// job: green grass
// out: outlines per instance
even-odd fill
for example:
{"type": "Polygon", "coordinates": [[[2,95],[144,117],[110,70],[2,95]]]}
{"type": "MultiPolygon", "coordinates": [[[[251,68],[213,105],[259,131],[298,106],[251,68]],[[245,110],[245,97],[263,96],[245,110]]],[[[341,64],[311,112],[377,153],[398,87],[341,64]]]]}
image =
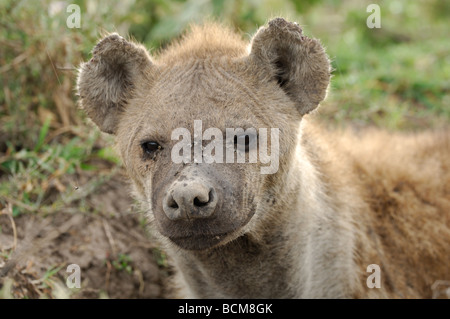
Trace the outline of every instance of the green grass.
{"type": "Polygon", "coordinates": [[[39,140],[34,149],[30,150],[24,148],[17,150],[12,143],[8,141],[5,156],[0,161],[0,168],[7,177],[0,179],[0,198],[14,204],[12,211],[14,217],[26,212],[48,214],[59,211],[73,202],[80,199],[80,193],[85,195],[102,179],[98,177],[80,188],[77,176],[91,172],[97,174],[99,170],[102,176],[100,167],[96,167],[95,161],[99,160],[108,162],[117,163],[117,159],[112,157],[110,147],[98,149],[95,146],[100,134],[96,129],[83,138],[76,136],[69,139],[63,144],[58,143],[48,144],[44,142],[48,127],[44,124],[40,131],[39,140]]]}
{"type": "Polygon", "coordinates": [[[119,253],[117,259],[112,261],[112,264],[114,268],[120,271],[125,271],[129,274],[132,274],[133,270],[133,268],[131,264],[132,262],[131,257],[126,254],[119,253]]]}
{"type": "Polygon", "coordinates": [[[381,9],[381,29],[370,29],[366,27],[366,20],[369,14],[364,10],[370,2],[349,1],[347,5],[334,5],[317,8],[314,14],[306,16],[305,24],[309,26],[308,32],[321,39],[332,59],[332,65],[335,70],[328,99],[323,103],[320,113],[329,121],[339,125],[348,125],[354,123],[362,125],[372,125],[393,130],[410,130],[446,126],[450,121],[450,48],[447,39],[448,24],[440,17],[436,17],[437,8],[442,4],[437,1],[418,1],[414,2],[398,1],[377,1],[381,9]],[[321,27],[320,20],[327,16],[326,26],[333,28],[321,27]],[[318,29],[313,28],[318,25],[318,29]]]}

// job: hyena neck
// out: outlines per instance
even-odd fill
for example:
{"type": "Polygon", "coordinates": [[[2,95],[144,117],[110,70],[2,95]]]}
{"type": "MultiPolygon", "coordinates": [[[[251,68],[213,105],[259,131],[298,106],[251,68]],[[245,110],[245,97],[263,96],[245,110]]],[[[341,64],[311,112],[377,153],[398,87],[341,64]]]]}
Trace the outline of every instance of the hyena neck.
{"type": "Polygon", "coordinates": [[[180,286],[187,287],[188,291],[184,291],[183,295],[194,298],[295,298],[295,292],[291,290],[291,281],[292,273],[291,269],[292,261],[288,261],[290,255],[283,244],[282,237],[276,236],[258,238],[258,241],[246,234],[227,244],[208,251],[198,252],[179,252],[173,256],[180,272],[177,276],[186,284],[180,286]]]}
{"type": "MultiPolygon", "coordinates": [[[[356,207],[346,193],[354,194],[352,190],[329,184],[327,173],[330,165],[336,165],[333,161],[326,158],[323,151],[329,141],[325,141],[319,132],[319,128],[314,128],[319,134],[303,134],[302,138],[308,138],[307,143],[301,140],[296,152],[295,158],[297,162],[295,166],[298,170],[297,210],[292,217],[291,232],[297,237],[292,239],[292,242],[297,242],[302,248],[296,259],[297,270],[293,272],[297,276],[296,280],[301,283],[298,297],[305,298],[348,298],[353,296],[358,279],[359,272],[355,271],[354,251],[356,236],[352,227],[358,212],[356,207]]],[[[345,169],[339,166],[335,169],[345,169]]]]}

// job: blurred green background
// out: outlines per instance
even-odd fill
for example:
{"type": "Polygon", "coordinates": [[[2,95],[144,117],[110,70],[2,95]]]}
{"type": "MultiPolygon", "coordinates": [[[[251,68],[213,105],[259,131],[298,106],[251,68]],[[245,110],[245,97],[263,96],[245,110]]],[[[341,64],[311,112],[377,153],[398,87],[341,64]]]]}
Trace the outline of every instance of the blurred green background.
{"type": "Polygon", "coordinates": [[[292,0],[239,1],[235,0],[149,0],[120,0],[104,2],[84,1],[0,1],[0,141],[0,210],[10,204],[13,216],[27,213],[50,214],[71,209],[88,211],[94,209],[82,201],[83,197],[114,174],[117,160],[111,147],[112,139],[98,131],[77,108],[75,92],[76,68],[80,62],[90,58],[90,51],[104,31],[116,31],[142,42],[155,54],[173,39],[178,37],[191,23],[213,18],[229,25],[247,39],[271,17],[282,16],[300,23],[307,35],[320,38],[332,60],[334,74],[328,98],[323,104],[317,115],[331,126],[375,126],[391,130],[417,130],[447,126],[450,119],[450,49],[449,32],[450,2],[441,0],[401,1],[378,1],[381,11],[381,29],[369,29],[365,23],[370,14],[365,10],[372,1],[292,0]],[[70,3],[79,4],[81,11],[81,28],[67,28],[66,21],[71,13],[65,11],[70,3]]]}

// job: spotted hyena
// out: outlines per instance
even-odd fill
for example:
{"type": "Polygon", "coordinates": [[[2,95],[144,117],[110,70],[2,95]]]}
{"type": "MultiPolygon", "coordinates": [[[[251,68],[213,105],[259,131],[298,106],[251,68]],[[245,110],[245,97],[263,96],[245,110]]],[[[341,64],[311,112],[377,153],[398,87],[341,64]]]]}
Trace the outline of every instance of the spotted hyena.
{"type": "Polygon", "coordinates": [[[298,24],[277,18],[260,28],[249,43],[226,28],[213,24],[193,27],[185,37],[153,58],[142,45],[127,41],[115,33],[103,38],[93,50],[91,60],[81,65],[78,81],[78,90],[82,107],[101,130],[116,136],[118,150],[134,187],[134,194],[141,202],[152,228],[177,269],[175,281],[180,297],[216,298],[383,297],[431,297],[433,282],[450,279],[450,133],[391,134],[370,129],[355,136],[350,132],[330,132],[321,127],[310,113],[325,98],[330,78],[330,62],[319,41],[305,36],[298,24]],[[372,279],[380,281],[373,288],[368,267],[378,272],[372,279]],[[225,161],[220,161],[225,155],[233,154],[225,161]],[[237,160],[240,154],[246,161],[237,160]]]}

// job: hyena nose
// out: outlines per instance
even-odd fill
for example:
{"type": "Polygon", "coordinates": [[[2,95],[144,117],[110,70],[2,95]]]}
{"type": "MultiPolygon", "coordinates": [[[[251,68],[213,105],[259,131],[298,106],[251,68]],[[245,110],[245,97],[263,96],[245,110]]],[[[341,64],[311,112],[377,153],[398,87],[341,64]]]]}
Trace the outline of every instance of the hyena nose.
{"type": "Polygon", "coordinates": [[[218,201],[217,194],[214,188],[206,184],[192,181],[193,182],[176,182],[169,190],[163,201],[163,209],[167,217],[171,220],[183,220],[203,219],[211,217],[214,213],[218,201]]]}

